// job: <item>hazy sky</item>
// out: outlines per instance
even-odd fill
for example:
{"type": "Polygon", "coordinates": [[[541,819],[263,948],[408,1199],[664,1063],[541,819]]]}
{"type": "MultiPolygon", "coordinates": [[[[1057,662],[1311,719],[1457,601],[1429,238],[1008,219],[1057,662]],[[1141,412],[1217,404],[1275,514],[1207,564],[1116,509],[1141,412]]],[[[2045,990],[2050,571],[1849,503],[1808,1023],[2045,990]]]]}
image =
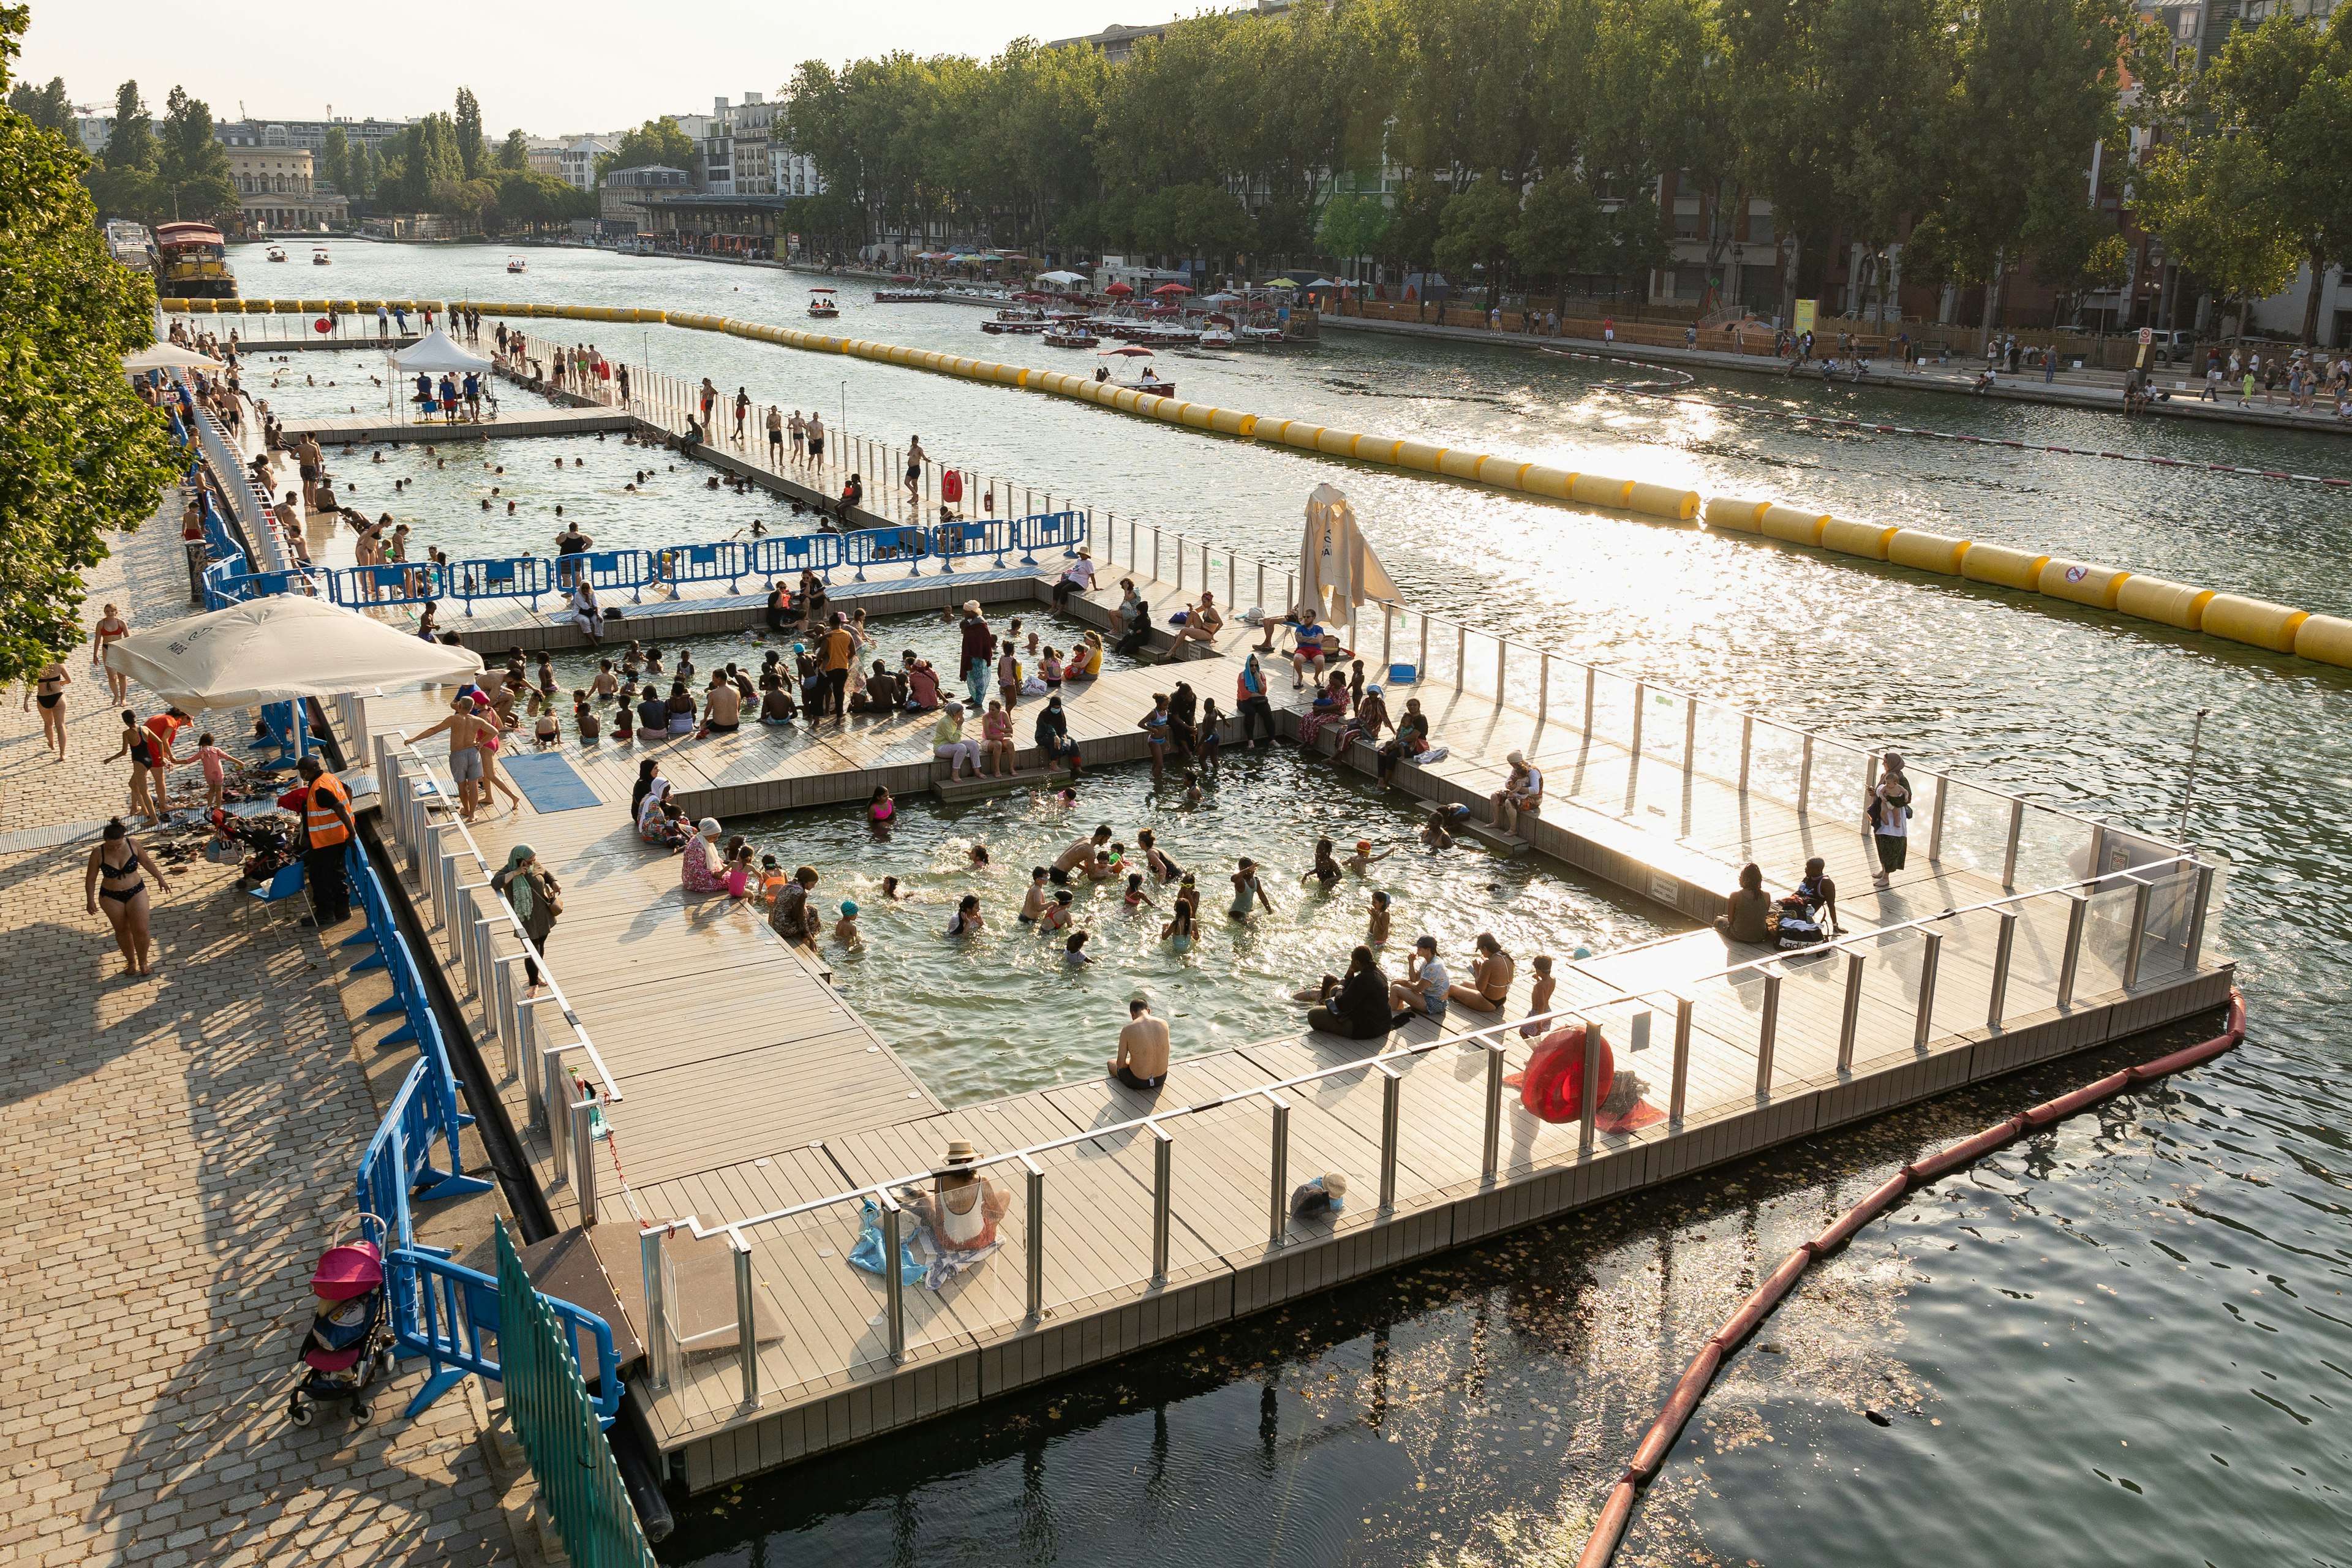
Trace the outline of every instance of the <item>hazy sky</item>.
{"type": "Polygon", "coordinates": [[[621,129],[659,113],[709,110],[715,94],[739,101],[746,89],[774,95],[799,62],[814,57],[835,61],[896,49],[991,55],[1022,34],[1047,39],[1096,32],[1115,22],[1139,24],[1205,8],[1199,0],[1032,0],[1018,5],[917,0],[858,3],[623,5],[616,0],[400,0],[388,4],[237,0],[205,5],[178,0],[35,0],[19,75],[38,83],[61,75],[75,103],[110,100],[122,79],[136,79],[156,112],[175,82],[210,103],[216,116],[289,118],[340,116],[402,118],[448,108],[460,85],[475,90],[493,137],[519,126],[536,135],[621,129]]]}

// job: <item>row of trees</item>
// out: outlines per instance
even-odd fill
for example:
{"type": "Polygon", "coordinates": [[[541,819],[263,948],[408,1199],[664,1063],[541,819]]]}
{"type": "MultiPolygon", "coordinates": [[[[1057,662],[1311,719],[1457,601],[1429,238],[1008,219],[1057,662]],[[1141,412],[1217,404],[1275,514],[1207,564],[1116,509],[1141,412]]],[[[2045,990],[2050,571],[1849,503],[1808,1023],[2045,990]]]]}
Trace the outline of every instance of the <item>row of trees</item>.
{"type": "MultiPolygon", "coordinates": [[[[101,216],[128,217],[149,225],[178,218],[206,219],[236,205],[236,191],[225,151],[215,140],[214,120],[208,106],[175,85],[167,98],[165,117],[159,122],[153,118],[135,82],[125,82],[118,91],[113,130],[96,163],[81,174],[101,216]]],[[[65,141],[69,157],[82,158],[61,79],[54,79],[27,110],[17,91],[11,91],[11,105],[32,124],[53,132],[65,141]]]]}
{"type": "MultiPolygon", "coordinates": [[[[106,534],[147,520],[173,468],[165,421],[134,395],[121,371],[121,357],[152,342],[153,289],[149,279],[112,263],[100,232],[89,191],[78,178],[87,161],[59,135],[55,119],[35,121],[13,89],[0,117],[0,679],[24,680],[53,658],[68,658],[81,639],[82,571],[107,557],[106,534]]],[[[26,5],[0,5],[0,86],[7,85],[29,17],[26,5]]]]}
{"type": "MultiPolygon", "coordinates": [[[[1024,39],[991,61],[900,54],[796,70],[784,130],[846,200],[847,239],[940,225],[1000,244],[1286,262],[1361,257],[1540,285],[1583,274],[1636,276],[1664,259],[1676,233],[1661,189],[1706,197],[1707,269],[1719,277],[1754,197],[1770,202],[1772,237],[1757,258],[1784,264],[1783,297],[1833,238],[1863,245],[1876,298],[1901,280],[1985,287],[1988,313],[2021,262],[2062,289],[2119,282],[2126,254],[2114,215],[2093,199],[2092,165],[2126,173],[2134,123],[2159,117],[2190,141],[2223,142],[2284,111],[2174,68],[2171,41],[2124,0],[1307,0],[1279,15],[1227,14],[1178,23],[1113,66],[1087,47],[1049,50],[1024,39]],[[2231,134],[2203,135],[2219,113],[2231,134]]],[[[2352,123],[2327,87],[2297,102],[2317,155],[2264,143],[2274,188],[2293,192],[2318,162],[2352,169],[2352,123]]],[[[2252,152],[2242,145],[2217,152],[2201,190],[2239,190],[2252,152]]],[[[2284,17],[2261,28],[2319,57],[2313,28],[2284,17]]],[[[2176,250],[2202,257],[2182,207],[2163,207],[2184,226],[2176,250]]]]}

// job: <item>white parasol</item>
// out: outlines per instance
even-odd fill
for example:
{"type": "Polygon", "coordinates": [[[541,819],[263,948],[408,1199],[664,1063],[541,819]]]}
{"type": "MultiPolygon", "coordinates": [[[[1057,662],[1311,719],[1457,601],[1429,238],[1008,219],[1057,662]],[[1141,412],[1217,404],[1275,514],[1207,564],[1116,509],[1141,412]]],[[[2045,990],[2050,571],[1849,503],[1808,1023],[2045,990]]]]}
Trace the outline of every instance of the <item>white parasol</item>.
{"type": "Polygon", "coordinates": [[[192,367],[217,367],[220,362],[204,354],[183,349],[166,341],[160,341],[147,348],[124,356],[121,365],[125,373],[134,374],[150,370],[192,367]]]}
{"type": "Polygon", "coordinates": [[[393,355],[393,363],[404,372],[444,373],[485,372],[491,368],[491,362],[460,347],[436,328],[415,344],[393,355]]]}
{"type": "Polygon", "coordinates": [[[459,647],[429,642],[360,614],[305,595],[265,596],[118,640],[105,650],[105,666],[139,680],[167,702],[186,710],[242,708],[272,702],[470,678],[483,668],[478,655],[459,647]]]}
{"type": "Polygon", "coordinates": [[[1361,531],[1348,498],[1332,485],[1318,485],[1307,499],[1297,610],[1326,614],[1341,624],[1353,627],[1356,609],[1368,602],[1396,603],[1400,593],[1361,531]]]}

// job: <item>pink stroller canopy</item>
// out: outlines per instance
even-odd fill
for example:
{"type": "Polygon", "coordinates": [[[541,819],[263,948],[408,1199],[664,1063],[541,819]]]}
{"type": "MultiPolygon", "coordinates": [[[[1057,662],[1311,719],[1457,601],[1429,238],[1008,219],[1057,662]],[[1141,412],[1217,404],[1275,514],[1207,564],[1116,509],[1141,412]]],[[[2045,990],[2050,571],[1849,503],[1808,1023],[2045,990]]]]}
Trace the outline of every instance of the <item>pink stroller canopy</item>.
{"type": "Polygon", "coordinates": [[[362,1296],[381,1287],[384,1279],[379,1249],[373,1242],[362,1241],[334,1246],[322,1256],[310,1283],[314,1294],[327,1300],[341,1301],[362,1296]]]}

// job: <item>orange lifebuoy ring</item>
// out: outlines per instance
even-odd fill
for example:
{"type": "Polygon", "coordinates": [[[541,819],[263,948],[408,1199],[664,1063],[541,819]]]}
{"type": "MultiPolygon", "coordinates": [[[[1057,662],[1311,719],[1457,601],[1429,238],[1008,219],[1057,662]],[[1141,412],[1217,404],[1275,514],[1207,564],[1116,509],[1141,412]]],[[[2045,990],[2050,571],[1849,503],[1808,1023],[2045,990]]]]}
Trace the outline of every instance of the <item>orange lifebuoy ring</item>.
{"type": "MultiPolygon", "coordinates": [[[[1562,1123],[1580,1119],[1585,1061],[1586,1029],[1576,1025],[1547,1035],[1537,1046],[1520,1077],[1521,1098],[1524,1108],[1546,1122],[1562,1123]]],[[[1599,1057],[1597,1081],[1600,1094],[1606,1097],[1614,1077],[1613,1053],[1604,1035],[1596,1034],[1599,1057]]]]}

